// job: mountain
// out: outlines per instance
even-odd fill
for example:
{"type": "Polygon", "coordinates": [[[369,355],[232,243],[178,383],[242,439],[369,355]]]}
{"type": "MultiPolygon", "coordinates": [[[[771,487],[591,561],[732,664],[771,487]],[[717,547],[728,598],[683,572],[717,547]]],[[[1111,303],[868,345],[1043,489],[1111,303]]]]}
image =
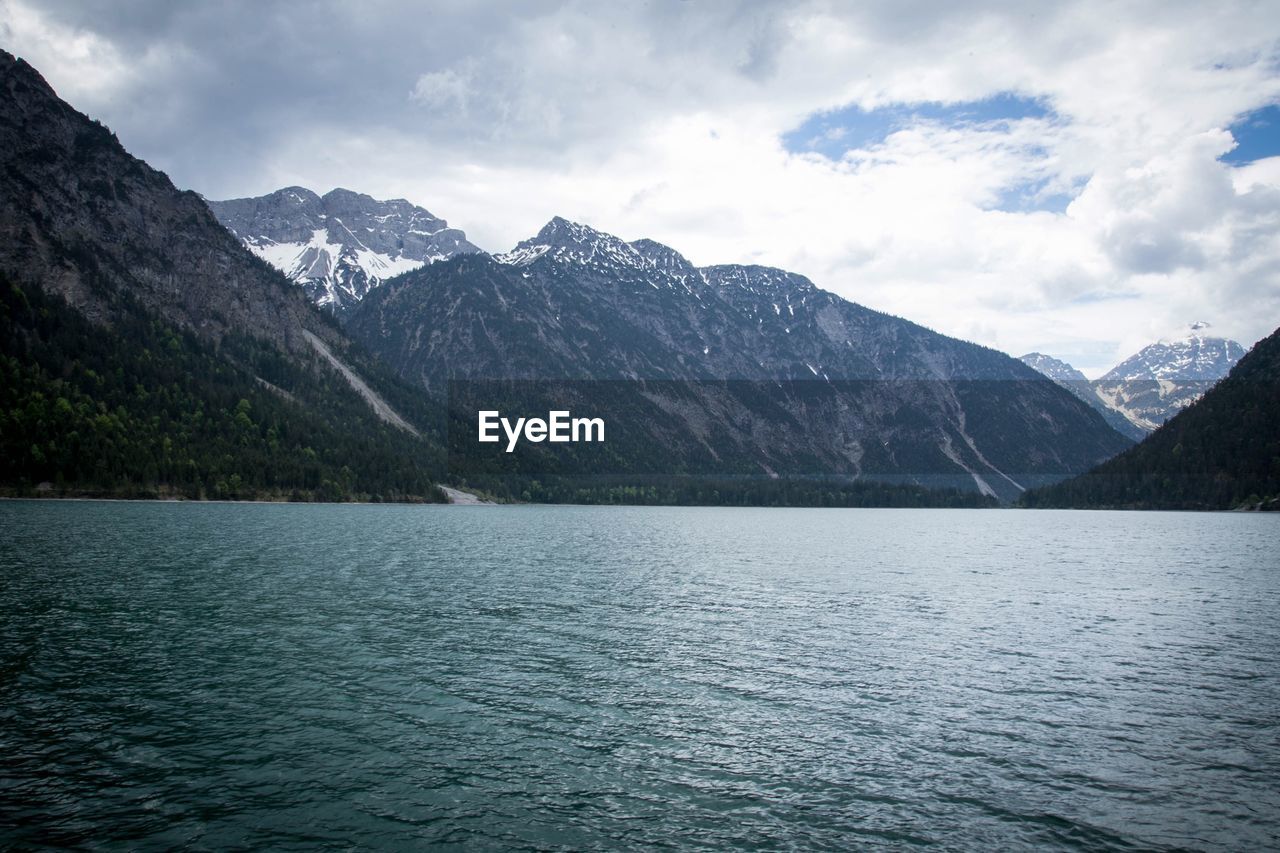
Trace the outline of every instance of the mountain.
{"type": "Polygon", "coordinates": [[[1045,354],[1034,352],[1020,356],[1019,360],[1046,376],[1098,412],[1111,427],[1133,441],[1140,441],[1149,433],[1149,429],[1134,423],[1121,411],[1108,404],[1098,393],[1093,383],[1082,373],[1066,362],[1045,354]]]}
{"type": "Polygon", "coordinates": [[[1190,326],[1189,334],[1176,341],[1163,341],[1149,345],[1111,369],[1101,379],[1123,381],[1146,380],[1193,380],[1216,381],[1224,377],[1245,353],[1244,347],[1232,340],[1205,336],[1201,332],[1211,327],[1207,322],[1196,322],[1190,326]]]}
{"type": "Polygon", "coordinates": [[[1051,356],[1036,352],[1032,352],[1019,357],[1019,360],[1058,383],[1075,383],[1088,381],[1086,376],[1067,362],[1055,358],[1051,356]]]}
{"type": "Polygon", "coordinates": [[[479,251],[459,229],[449,228],[446,221],[403,199],[382,201],[344,189],[334,189],[322,197],[303,187],[288,187],[261,197],[206,202],[218,220],[253,252],[299,284],[319,307],[340,312],[355,304],[383,280],[439,260],[479,251]]]}
{"type": "Polygon", "coordinates": [[[957,486],[1011,500],[1031,483],[1046,482],[1085,470],[1129,445],[1093,411],[1022,363],[993,350],[945,337],[910,322],[843,300],[797,274],[767,267],[730,265],[697,268],[672,248],[647,240],[629,241],[556,217],[535,235],[501,256],[469,255],[430,265],[388,281],[344,316],[346,330],[408,380],[444,397],[452,380],[534,379],[615,381],[607,393],[594,386],[580,400],[630,413],[616,428],[632,430],[612,446],[628,458],[612,461],[630,472],[654,461],[664,471],[689,471],[711,461],[738,476],[780,476],[785,472],[824,472],[842,477],[957,486]],[[619,387],[641,389],[629,398],[619,387]]]}
{"type": "Polygon", "coordinates": [[[1065,482],[1026,493],[1023,504],[1035,507],[1174,509],[1227,509],[1239,507],[1280,509],[1280,329],[1254,346],[1220,382],[1134,447],[1081,476],[1065,482]]]}
{"type": "Polygon", "coordinates": [[[1162,341],[1148,346],[1119,364],[1098,380],[1091,381],[1068,363],[1047,355],[1033,352],[1020,357],[1022,361],[1069,390],[1100,413],[1113,428],[1138,442],[1153,430],[1198,398],[1224,376],[1246,351],[1235,341],[1201,335],[1210,324],[1198,322],[1191,326],[1189,335],[1177,341],[1162,341]]]}
{"type": "Polygon", "coordinates": [[[1095,391],[1106,405],[1122,413],[1135,425],[1148,430],[1154,429],[1197,399],[1227,374],[1246,352],[1236,341],[1201,334],[1209,327],[1207,323],[1199,322],[1191,326],[1189,334],[1182,339],[1151,344],[1117,365],[1093,384],[1095,391]]]}
{"type": "Polygon", "coordinates": [[[246,250],[219,224],[198,194],[177,190],[166,176],[128,154],[109,130],[66,105],[28,63],[0,51],[0,368],[0,488],[9,493],[44,491],[138,496],[347,498],[360,497],[440,499],[432,480],[442,471],[441,447],[420,436],[425,409],[418,394],[386,374],[279,273],[246,250]]]}

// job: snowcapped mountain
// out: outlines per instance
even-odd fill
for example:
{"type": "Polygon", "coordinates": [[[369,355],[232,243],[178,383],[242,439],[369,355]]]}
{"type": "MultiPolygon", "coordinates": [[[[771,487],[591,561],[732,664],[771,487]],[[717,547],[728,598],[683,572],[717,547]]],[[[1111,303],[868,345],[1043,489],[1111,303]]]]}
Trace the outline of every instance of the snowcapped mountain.
{"type": "Polygon", "coordinates": [[[1021,361],[1049,378],[1059,382],[1087,382],[1085,375],[1068,363],[1048,355],[1036,352],[1032,352],[1018,357],[1021,361]]]}
{"type": "Polygon", "coordinates": [[[403,377],[442,397],[453,379],[640,380],[625,387],[645,389],[634,413],[611,428],[618,465],[652,466],[658,458],[664,473],[690,470],[709,454],[737,473],[773,476],[790,471],[824,471],[826,475],[967,488],[1010,501],[1026,486],[1086,469],[1128,445],[1097,413],[1017,360],[842,299],[801,275],[769,267],[738,265],[696,267],[673,248],[648,240],[627,241],[557,216],[533,237],[496,256],[473,254],[426,266],[379,287],[345,316],[347,330],[403,377]],[[628,448],[664,448],[626,456],[628,448]]]}
{"type": "Polygon", "coordinates": [[[1098,380],[1090,381],[1068,363],[1040,353],[1029,353],[1020,360],[1067,388],[1102,413],[1114,427],[1130,437],[1140,439],[1196,400],[1227,374],[1245,353],[1243,346],[1233,340],[1203,335],[1209,323],[1199,322],[1191,324],[1188,335],[1178,340],[1157,342],[1146,347],[1114,367],[1098,380]],[[1119,414],[1123,420],[1116,420],[1111,414],[1119,414]]]}
{"type": "Polygon", "coordinates": [[[674,250],[650,240],[639,240],[629,243],[619,238],[556,216],[533,237],[520,242],[509,252],[494,256],[494,260],[503,265],[526,268],[543,258],[555,263],[544,268],[566,272],[603,274],[617,281],[657,288],[664,287],[692,292],[695,285],[702,286],[706,284],[705,276],[674,250]]]}
{"type": "Polygon", "coordinates": [[[316,304],[336,312],[349,308],[386,279],[438,260],[480,251],[457,229],[449,228],[446,221],[403,199],[381,201],[344,189],[335,189],[323,196],[301,187],[288,187],[261,197],[207,202],[217,218],[254,253],[303,286],[316,304]]]}
{"type": "Polygon", "coordinates": [[[1280,434],[1280,329],[1255,344],[1221,381],[1141,443],[1078,478],[1026,495],[1023,502],[1028,506],[1078,508],[1197,510],[1256,509],[1280,510],[1280,457],[1277,453],[1277,438],[1280,434]]]}
{"type": "Polygon", "coordinates": [[[564,264],[575,264],[610,270],[646,268],[648,264],[642,255],[623,240],[557,216],[550,220],[534,237],[521,241],[511,251],[494,256],[499,263],[515,266],[528,266],[545,254],[564,264]]]}
{"type": "Polygon", "coordinates": [[[1134,424],[1148,430],[1153,430],[1198,399],[1210,388],[1226,375],[1246,352],[1238,342],[1201,334],[1210,326],[1206,322],[1197,322],[1191,326],[1188,335],[1176,341],[1162,341],[1149,345],[1116,366],[1092,385],[1104,403],[1120,412],[1134,424]]]}
{"type": "Polygon", "coordinates": [[[1186,381],[1195,380],[1216,381],[1224,377],[1245,353],[1243,346],[1233,340],[1206,336],[1201,333],[1211,326],[1203,321],[1191,324],[1189,334],[1179,340],[1159,342],[1149,345],[1116,366],[1101,378],[1105,381],[1160,380],[1186,381]]]}

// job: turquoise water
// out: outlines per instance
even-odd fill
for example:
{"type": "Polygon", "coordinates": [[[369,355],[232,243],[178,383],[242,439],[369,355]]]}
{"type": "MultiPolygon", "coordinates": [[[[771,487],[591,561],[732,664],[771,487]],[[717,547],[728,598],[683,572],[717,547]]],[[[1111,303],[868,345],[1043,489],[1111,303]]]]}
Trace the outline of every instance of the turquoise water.
{"type": "Polygon", "coordinates": [[[1280,842],[1280,516],[933,510],[785,510],[546,507],[433,507],[0,502],[0,838],[9,842],[141,847],[412,847],[431,842],[478,848],[777,847],[1112,848],[1265,848],[1280,842]]]}

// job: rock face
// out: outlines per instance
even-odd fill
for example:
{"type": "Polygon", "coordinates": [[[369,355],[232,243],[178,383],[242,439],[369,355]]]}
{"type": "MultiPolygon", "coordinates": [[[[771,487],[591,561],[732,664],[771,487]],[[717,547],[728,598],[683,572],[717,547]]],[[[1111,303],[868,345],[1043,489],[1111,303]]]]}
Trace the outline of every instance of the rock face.
{"type": "Polygon", "coordinates": [[[1079,371],[1066,362],[1041,353],[1029,353],[1018,358],[1024,363],[1046,376],[1098,412],[1112,428],[1134,441],[1140,441],[1149,433],[1149,429],[1134,423],[1123,412],[1109,404],[1099,395],[1094,383],[1089,380],[1079,371]]]}
{"type": "Polygon", "coordinates": [[[1162,341],[1149,345],[1111,369],[1101,379],[1109,381],[1159,380],[1196,381],[1216,381],[1225,377],[1246,352],[1242,345],[1233,340],[1203,335],[1210,325],[1204,322],[1196,322],[1190,326],[1187,336],[1174,341],[1162,341]]]}
{"type": "Polygon", "coordinates": [[[1203,335],[1209,324],[1198,322],[1191,326],[1188,336],[1176,341],[1164,341],[1149,345],[1116,366],[1098,380],[1090,381],[1066,362],[1040,353],[1030,353],[1021,357],[1022,361],[1066,388],[1101,413],[1114,428],[1137,441],[1141,439],[1197,399],[1227,374],[1246,352],[1236,341],[1203,335]]]}
{"type": "Polygon", "coordinates": [[[1134,424],[1150,432],[1196,400],[1226,375],[1246,352],[1236,341],[1203,335],[1208,323],[1192,324],[1188,335],[1179,340],[1151,344],[1119,364],[1094,383],[1095,390],[1107,405],[1121,412],[1134,424]]]}
{"type": "Polygon", "coordinates": [[[1054,381],[1061,383],[1087,382],[1087,377],[1068,363],[1048,355],[1036,352],[1032,352],[1019,357],[1021,361],[1054,381]]]}
{"type": "Polygon", "coordinates": [[[497,378],[700,381],[745,379],[752,395],[767,384],[781,389],[769,417],[759,415],[766,403],[698,389],[665,406],[673,415],[659,444],[670,447],[674,465],[682,447],[694,447],[709,425],[726,431],[717,445],[756,461],[756,473],[770,474],[805,459],[814,469],[849,477],[892,478],[930,485],[964,486],[1010,499],[1032,482],[1046,482],[1086,469],[1129,445],[1093,411],[1033,370],[999,352],[939,335],[917,325],[843,300],[799,275],[768,267],[731,265],[697,268],[672,248],[648,240],[628,241],[556,217],[534,236],[501,256],[472,255],[434,264],[389,281],[346,315],[346,329],[406,378],[442,396],[450,379],[497,378]]]}
{"type": "Polygon", "coordinates": [[[386,279],[432,262],[479,251],[459,229],[449,228],[447,222],[402,199],[382,201],[344,189],[335,189],[323,196],[301,187],[288,187],[261,197],[206,202],[220,222],[252,251],[301,285],[315,304],[337,313],[348,309],[386,279]]]}
{"type": "Polygon", "coordinates": [[[230,331],[251,335],[293,353],[309,353],[312,349],[300,333],[306,328],[335,345],[342,335],[318,315],[286,280],[250,254],[219,224],[197,193],[178,191],[164,174],[128,154],[109,130],[61,101],[38,73],[25,62],[0,51],[0,263],[0,270],[18,282],[34,284],[56,293],[89,317],[109,321],[115,292],[125,289],[140,306],[215,341],[230,331]]]}

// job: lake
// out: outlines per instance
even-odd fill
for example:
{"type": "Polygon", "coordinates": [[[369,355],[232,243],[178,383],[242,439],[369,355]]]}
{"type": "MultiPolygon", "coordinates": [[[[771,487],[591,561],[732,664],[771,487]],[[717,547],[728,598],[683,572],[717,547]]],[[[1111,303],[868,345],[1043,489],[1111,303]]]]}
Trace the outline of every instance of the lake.
{"type": "Polygon", "coordinates": [[[139,847],[411,847],[434,843],[472,848],[905,848],[931,843],[954,849],[1264,848],[1280,842],[1280,515],[1021,511],[194,504],[0,501],[0,842],[139,847]]]}

